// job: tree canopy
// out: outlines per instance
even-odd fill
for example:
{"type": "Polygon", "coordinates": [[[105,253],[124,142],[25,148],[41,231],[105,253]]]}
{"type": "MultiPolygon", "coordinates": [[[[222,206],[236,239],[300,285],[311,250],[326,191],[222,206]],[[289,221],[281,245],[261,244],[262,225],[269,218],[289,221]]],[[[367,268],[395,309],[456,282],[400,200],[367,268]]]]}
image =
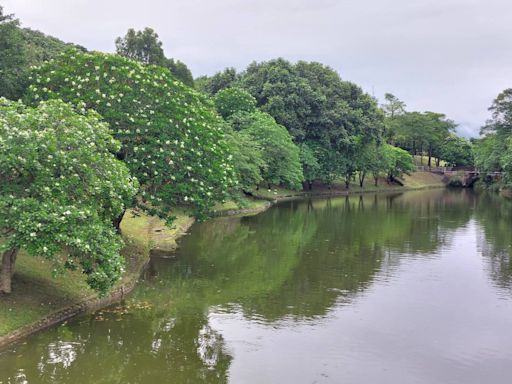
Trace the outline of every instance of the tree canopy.
{"type": "Polygon", "coordinates": [[[111,126],[115,136],[122,144],[118,155],[128,166],[133,175],[137,177],[142,187],[139,206],[151,213],[170,219],[169,212],[177,205],[187,205],[193,208],[199,216],[204,216],[217,200],[223,200],[236,181],[230,160],[230,152],[223,135],[222,122],[209,101],[203,96],[175,79],[166,68],[150,65],[146,65],[115,55],[70,51],[34,70],[32,77],[33,84],[29,87],[26,100],[32,103],[47,99],[61,99],[74,105],[85,103],[86,108],[96,109],[111,126]]]}
{"type": "Polygon", "coordinates": [[[130,28],[124,37],[119,37],[115,39],[116,53],[127,58],[141,62],[145,64],[152,64],[162,66],[168,68],[175,77],[187,85],[194,86],[194,81],[191,72],[185,64],[178,60],[166,57],[163,50],[161,42],[158,35],[152,28],[147,27],[141,31],[136,31],[130,28]]]}
{"type": "Polygon", "coordinates": [[[0,5],[0,53],[0,97],[5,97],[12,100],[16,100],[21,98],[29,81],[29,71],[31,66],[42,64],[46,60],[50,60],[65,50],[74,47],[81,50],[85,50],[84,48],[77,45],[65,43],[58,39],[30,29],[21,28],[19,21],[12,15],[5,15],[0,5]]]}
{"type": "Polygon", "coordinates": [[[288,130],[295,144],[302,148],[304,172],[310,177],[320,178],[324,181],[331,182],[337,177],[353,173],[349,166],[358,154],[354,149],[355,137],[362,137],[365,143],[381,140],[383,129],[383,115],[375,100],[352,83],[341,80],[340,76],[332,69],[319,63],[300,61],[294,64],[282,59],[277,59],[266,62],[253,63],[243,72],[238,74],[232,69],[228,69],[202,81],[202,89],[212,94],[219,93],[225,88],[243,88],[255,98],[259,109],[271,115],[277,122],[288,130]],[[310,164],[306,172],[306,156],[310,164]]]}
{"type": "Polygon", "coordinates": [[[244,90],[239,88],[226,88],[217,93],[214,98],[216,108],[220,115],[225,118],[225,119],[238,112],[246,112],[250,113],[256,111],[256,100],[251,94],[244,90]]]}
{"type": "Polygon", "coordinates": [[[501,180],[501,184],[508,187],[512,185],[512,89],[509,88],[500,93],[493,102],[489,109],[492,114],[491,118],[483,128],[481,132],[483,136],[475,145],[475,158],[476,164],[480,171],[485,174],[489,174],[495,172],[504,172],[503,176],[501,180]]]}
{"type": "Polygon", "coordinates": [[[28,107],[19,102],[10,102],[1,97],[0,102],[0,237],[4,240],[0,246],[3,255],[0,279],[0,292],[11,292],[11,279],[18,250],[22,248],[32,255],[43,257],[53,263],[57,271],[63,269],[80,269],[87,277],[87,281],[90,286],[103,294],[119,279],[125,263],[119,253],[122,242],[112,226],[112,220],[122,212],[135,194],[138,186],[136,180],[132,179],[126,166],[111,153],[119,150],[121,144],[113,139],[108,126],[96,112],[82,108],[80,113],[75,112],[72,107],[59,100],[40,103],[37,108],[28,107]]]}
{"type": "Polygon", "coordinates": [[[260,146],[265,166],[261,168],[261,175],[263,180],[269,184],[278,185],[284,185],[294,189],[300,189],[303,178],[303,174],[300,160],[299,149],[293,142],[285,127],[277,124],[273,117],[266,113],[258,111],[251,113],[243,112],[239,113],[235,116],[236,122],[234,125],[240,132],[247,135],[260,146]]]}

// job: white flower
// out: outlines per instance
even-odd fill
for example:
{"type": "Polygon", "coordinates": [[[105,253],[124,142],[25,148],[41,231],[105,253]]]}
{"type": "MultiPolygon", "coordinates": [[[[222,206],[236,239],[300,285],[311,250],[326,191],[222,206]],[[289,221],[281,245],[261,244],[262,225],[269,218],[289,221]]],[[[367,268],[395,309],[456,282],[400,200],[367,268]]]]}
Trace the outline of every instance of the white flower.
{"type": "Polygon", "coordinates": [[[31,234],[30,232],[30,237],[35,237],[38,235],[34,232],[32,232],[31,234]]]}

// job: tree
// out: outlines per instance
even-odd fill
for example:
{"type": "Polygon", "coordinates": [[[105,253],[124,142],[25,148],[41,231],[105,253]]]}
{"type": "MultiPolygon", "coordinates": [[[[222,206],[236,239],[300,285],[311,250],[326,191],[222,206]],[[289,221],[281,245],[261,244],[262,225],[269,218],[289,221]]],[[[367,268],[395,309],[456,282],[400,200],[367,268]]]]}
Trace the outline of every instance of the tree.
{"type": "Polygon", "coordinates": [[[55,57],[66,49],[74,47],[84,50],[84,48],[71,44],[67,44],[58,39],[44,34],[40,32],[21,28],[18,20],[12,15],[4,15],[2,7],[0,7],[0,97],[5,97],[12,100],[17,100],[21,98],[29,81],[29,71],[31,66],[40,64],[55,57]]]}
{"type": "Polygon", "coordinates": [[[226,129],[226,139],[231,149],[233,166],[236,172],[239,182],[238,186],[242,191],[247,192],[251,191],[253,187],[259,185],[263,180],[262,173],[265,173],[267,169],[267,164],[265,160],[263,151],[259,142],[254,140],[252,136],[248,132],[242,131],[234,131],[228,126],[226,129]]]}
{"type": "Polygon", "coordinates": [[[300,155],[300,159],[302,166],[305,180],[308,184],[309,190],[311,190],[314,181],[321,179],[321,167],[319,162],[312,147],[313,145],[307,143],[303,143],[299,145],[300,155]]]}
{"type": "Polygon", "coordinates": [[[4,15],[2,7],[0,5],[0,95],[12,99],[18,99],[24,87],[24,73],[27,66],[27,59],[25,54],[23,37],[19,27],[19,21],[12,15],[4,15]]]}
{"type": "Polygon", "coordinates": [[[127,167],[110,153],[119,150],[120,144],[112,137],[108,126],[96,112],[84,110],[79,114],[62,101],[43,102],[36,108],[27,107],[20,102],[10,102],[2,98],[0,102],[0,231],[2,259],[2,268],[0,274],[0,292],[11,293],[11,282],[18,250],[23,247],[30,255],[42,257],[52,262],[57,269],[80,269],[87,277],[88,285],[104,294],[119,278],[123,269],[123,259],[120,255],[121,239],[111,226],[111,221],[123,211],[137,191],[137,182],[130,177],[127,167]]]}
{"type": "Polygon", "coordinates": [[[33,104],[42,99],[61,99],[72,104],[85,103],[86,107],[97,110],[113,129],[114,135],[123,145],[117,156],[126,163],[133,175],[137,177],[143,188],[137,205],[149,213],[172,220],[172,209],[178,205],[186,205],[194,209],[197,217],[204,217],[215,203],[226,198],[229,190],[237,182],[229,157],[229,148],[224,140],[222,121],[206,98],[180,82],[176,81],[167,69],[158,66],[146,65],[115,55],[71,51],[34,70],[32,83],[25,98],[33,104]]]}
{"type": "Polygon", "coordinates": [[[217,73],[210,77],[206,76],[199,77],[195,81],[196,88],[209,95],[213,96],[221,90],[227,88],[234,86],[239,77],[237,73],[236,69],[231,67],[232,68],[227,68],[223,71],[217,73]]]}
{"type": "Polygon", "coordinates": [[[450,134],[441,142],[438,153],[438,159],[440,158],[452,166],[469,166],[474,164],[473,153],[473,147],[470,141],[464,138],[458,136],[454,134],[450,134]]]}
{"type": "Polygon", "coordinates": [[[482,138],[477,141],[474,149],[476,166],[482,173],[505,172],[499,184],[508,187],[512,184],[512,99],[512,87],[500,93],[493,102],[489,109],[492,114],[491,118],[481,130],[482,138]]]}
{"type": "Polygon", "coordinates": [[[278,124],[285,126],[297,145],[305,143],[317,153],[316,158],[321,170],[315,172],[325,180],[331,180],[339,176],[346,177],[353,172],[352,165],[354,154],[353,147],[354,137],[363,136],[365,141],[379,140],[383,130],[383,115],[375,100],[353,83],[342,81],[339,75],[332,69],[319,63],[299,61],[295,65],[281,58],[261,63],[252,63],[239,77],[235,84],[245,89],[255,97],[259,108],[274,117],[278,124]]]}
{"type": "Polygon", "coordinates": [[[393,118],[398,115],[405,113],[406,104],[391,93],[385,93],[384,97],[386,102],[381,106],[387,116],[385,117],[393,118]]]}
{"type": "Polygon", "coordinates": [[[401,115],[397,115],[392,119],[387,121],[388,127],[391,132],[391,136],[394,137],[393,142],[398,146],[409,151],[414,155],[427,153],[428,157],[428,166],[431,166],[432,157],[440,154],[440,148],[442,143],[454,130],[456,126],[454,122],[446,118],[444,114],[429,112],[407,112],[401,115]]]}
{"type": "Polygon", "coordinates": [[[400,148],[385,144],[386,156],[389,156],[388,175],[388,180],[393,182],[396,177],[399,177],[403,174],[412,172],[416,169],[414,161],[412,156],[406,151],[400,148]]]}
{"type": "Polygon", "coordinates": [[[116,53],[127,58],[141,62],[145,64],[150,64],[162,66],[168,68],[175,77],[184,83],[189,86],[193,86],[193,77],[186,65],[178,60],[170,59],[166,58],[158,34],[151,28],[147,27],[142,31],[136,31],[130,28],[124,37],[119,37],[115,39],[116,53]]]}
{"type": "Polygon", "coordinates": [[[245,90],[237,88],[227,88],[220,91],[215,95],[214,100],[216,108],[220,115],[226,119],[238,112],[246,112],[251,113],[256,111],[256,101],[254,97],[245,90]]]}
{"type": "Polygon", "coordinates": [[[277,123],[271,116],[262,112],[258,111],[251,113],[239,113],[234,117],[237,121],[233,126],[238,128],[239,132],[249,135],[260,147],[262,151],[262,157],[266,166],[262,169],[262,179],[270,185],[285,185],[294,189],[299,189],[303,180],[303,176],[298,147],[294,144],[290,136],[285,128],[277,123]]]}

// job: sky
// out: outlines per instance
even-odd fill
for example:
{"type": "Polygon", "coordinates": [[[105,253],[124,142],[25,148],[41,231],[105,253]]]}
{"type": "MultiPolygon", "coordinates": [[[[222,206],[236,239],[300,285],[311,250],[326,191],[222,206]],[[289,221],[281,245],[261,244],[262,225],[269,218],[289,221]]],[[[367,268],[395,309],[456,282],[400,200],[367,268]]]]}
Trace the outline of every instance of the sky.
{"type": "Polygon", "coordinates": [[[253,61],[264,61],[279,57],[294,61],[298,60],[317,61],[336,69],[343,79],[357,83],[367,92],[381,100],[387,91],[404,101],[409,111],[432,111],[444,113],[458,124],[458,132],[466,137],[478,136],[479,129],[489,117],[488,108],[498,93],[512,85],[512,1],[506,0],[195,0],[0,0],[6,13],[13,13],[21,20],[22,25],[86,47],[91,50],[114,52],[114,38],[124,35],[128,28],[142,29],[147,26],[152,27],[159,35],[167,56],[179,59],[187,64],[195,77],[206,74],[211,75],[229,66],[242,70],[253,61]]]}

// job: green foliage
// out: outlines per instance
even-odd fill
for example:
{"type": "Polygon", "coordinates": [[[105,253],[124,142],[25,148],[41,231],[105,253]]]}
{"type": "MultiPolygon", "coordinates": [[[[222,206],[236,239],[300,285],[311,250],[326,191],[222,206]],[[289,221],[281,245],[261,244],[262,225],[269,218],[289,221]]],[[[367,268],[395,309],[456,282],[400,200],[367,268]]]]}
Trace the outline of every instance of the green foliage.
{"type": "Polygon", "coordinates": [[[104,294],[120,277],[123,267],[123,259],[119,254],[121,240],[112,227],[112,220],[120,214],[131,201],[137,190],[137,182],[131,179],[127,167],[111,153],[120,149],[120,143],[113,139],[107,125],[96,112],[83,109],[80,115],[68,105],[58,100],[41,103],[37,108],[26,107],[20,102],[11,102],[0,98],[0,236],[5,240],[1,246],[0,251],[23,248],[30,254],[41,256],[55,264],[56,270],[80,268],[87,276],[89,286],[104,294]]]}
{"type": "Polygon", "coordinates": [[[387,117],[394,118],[395,116],[400,115],[405,113],[406,104],[391,93],[385,93],[384,97],[386,102],[381,106],[387,117]]]}
{"type": "Polygon", "coordinates": [[[227,68],[223,71],[217,73],[211,77],[205,76],[200,77],[195,80],[195,85],[197,89],[211,96],[213,96],[223,89],[231,87],[235,84],[239,77],[237,73],[235,68],[227,68]]]}
{"type": "Polygon", "coordinates": [[[30,66],[40,64],[55,57],[66,49],[73,46],[85,50],[84,48],[70,44],[66,44],[60,40],[37,31],[21,28],[18,20],[11,15],[4,15],[0,5],[0,97],[5,97],[9,99],[16,100],[21,97],[28,83],[28,75],[30,66]]]}
{"type": "Polygon", "coordinates": [[[228,191],[236,182],[233,170],[229,160],[229,149],[223,138],[222,122],[209,102],[201,95],[173,78],[167,69],[151,65],[146,65],[115,55],[70,51],[34,70],[32,77],[33,84],[29,88],[27,100],[34,103],[42,99],[62,99],[73,104],[84,103],[86,107],[97,110],[113,129],[115,137],[123,144],[118,156],[125,161],[133,175],[138,178],[142,186],[142,194],[138,202],[147,212],[169,219],[169,211],[177,205],[188,205],[194,208],[198,216],[203,217],[217,201],[224,199],[228,191]]]}
{"type": "Polygon", "coordinates": [[[319,63],[299,61],[295,65],[283,59],[279,59],[260,63],[252,63],[242,75],[239,81],[241,86],[248,90],[256,99],[260,108],[274,117],[278,123],[286,127],[296,142],[311,140],[323,143],[331,142],[340,147],[347,141],[349,136],[356,134],[363,134],[376,137],[380,135],[382,127],[382,115],[374,99],[363,93],[361,89],[352,83],[341,80],[339,76],[334,70],[319,63]]]}
{"type": "Polygon", "coordinates": [[[24,73],[28,64],[28,61],[25,54],[23,36],[19,27],[19,22],[11,15],[4,15],[2,7],[0,5],[0,97],[6,97],[12,99],[17,99],[20,95],[24,87],[24,73]]]}
{"type": "Polygon", "coordinates": [[[180,61],[165,57],[161,42],[157,33],[151,28],[146,27],[143,31],[136,31],[130,28],[125,36],[116,38],[115,42],[116,48],[116,53],[127,58],[141,62],[145,64],[152,64],[162,66],[168,68],[173,75],[187,85],[192,86],[194,85],[192,74],[186,65],[180,61]]]}
{"type": "Polygon", "coordinates": [[[438,156],[452,166],[469,166],[473,165],[474,161],[473,156],[473,147],[470,141],[461,137],[459,137],[454,134],[450,134],[443,140],[441,144],[438,152],[438,156]]]}
{"type": "Polygon", "coordinates": [[[277,123],[271,116],[263,112],[258,111],[253,113],[239,113],[233,116],[236,120],[235,126],[239,129],[241,133],[248,135],[255,142],[259,145],[262,151],[262,157],[266,165],[262,170],[262,179],[269,184],[280,185],[282,184],[294,189],[300,189],[303,179],[303,175],[299,153],[299,149],[293,142],[290,136],[285,128],[277,123]]]}
{"type": "MultiPolygon", "coordinates": [[[[492,117],[482,129],[483,137],[475,143],[474,154],[475,152],[475,163],[478,169],[484,174],[490,174],[494,172],[504,172],[503,176],[499,181],[498,185],[508,187],[512,186],[512,89],[506,89],[498,95],[489,109],[492,113],[492,117]]],[[[490,182],[495,182],[496,178],[486,178],[490,182]]]]}
{"type": "Polygon", "coordinates": [[[431,159],[433,156],[440,157],[442,150],[442,145],[453,132],[456,126],[454,122],[448,119],[442,114],[431,112],[408,112],[386,118],[386,126],[388,130],[389,139],[391,143],[409,151],[412,155],[427,153],[429,158],[428,165],[431,166],[431,159]]]}
{"type": "Polygon", "coordinates": [[[226,139],[231,150],[232,156],[232,162],[238,177],[239,183],[239,187],[244,191],[250,191],[254,186],[258,185],[263,181],[262,172],[265,172],[267,168],[262,149],[259,142],[255,141],[251,135],[245,131],[235,131],[230,128],[226,128],[226,139]]]}
{"type": "Polygon", "coordinates": [[[384,147],[384,156],[388,157],[389,164],[388,175],[390,179],[401,176],[404,173],[408,173],[412,172],[416,170],[413,157],[406,151],[400,148],[385,144],[384,147]]]}
{"type": "Polygon", "coordinates": [[[312,147],[314,147],[314,144],[303,143],[299,145],[300,155],[300,159],[302,166],[304,175],[304,179],[309,183],[322,178],[321,167],[316,155],[312,147]]]}
{"type": "Polygon", "coordinates": [[[216,109],[225,119],[238,112],[246,112],[251,113],[256,111],[256,101],[253,96],[243,89],[235,88],[226,88],[217,93],[214,98],[216,109]]]}

